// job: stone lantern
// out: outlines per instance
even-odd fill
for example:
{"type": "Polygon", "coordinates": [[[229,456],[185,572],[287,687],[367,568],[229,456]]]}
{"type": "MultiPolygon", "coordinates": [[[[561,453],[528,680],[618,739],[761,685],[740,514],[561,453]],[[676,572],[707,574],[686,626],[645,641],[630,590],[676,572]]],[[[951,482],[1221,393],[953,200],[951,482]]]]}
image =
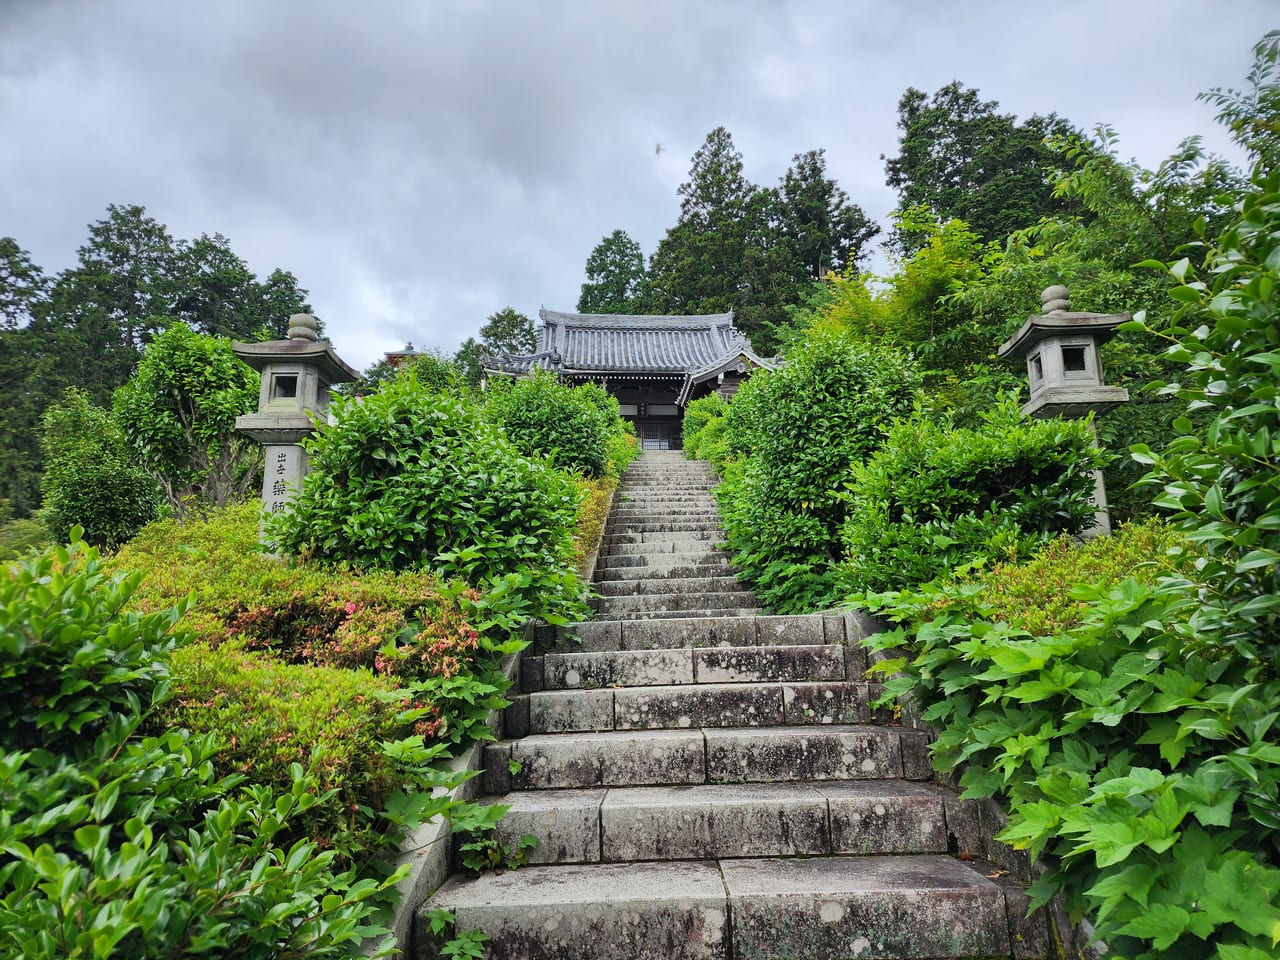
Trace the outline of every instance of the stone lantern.
{"type": "Polygon", "coordinates": [[[1066,286],[1050,286],[1042,294],[1043,314],[1030,317],[1014,336],[999,347],[997,355],[1011,359],[1025,358],[1030,386],[1030,399],[1022,413],[1039,418],[1061,417],[1079,420],[1090,413],[1101,414],[1128,400],[1128,390],[1105,385],[1099,347],[1113,336],[1118,325],[1131,319],[1129,313],[1103,314],[1070,311],[1066,286]]]}
{"type": "Polygon", "coordinates": [[[288,339],[254,343],[232,343],[234,353],[261,374],[261,386],[258,412],[238,416],[235,425],[237,430],[262,443],[266,449],[262,499],[265,511],[280,512],[285,509],[307,472],[306,456],[300,442],[314,431],[312,415],[324,416],[329,405],[331,385],[357,380],[359,374],[338,357],[327,340],[317,341],[317,323],[313,315],[295,314],[289,318],[288,339]]]}
{"type": "MultiPolygon", "coordinates": [[[[1011,359],[1025,359],[1030,389],[1030,400],[1021,409],[1025,415],[1040,418],[1082,419],[1090,414],[1102,414],[1127,401],[1130,396],[1125,388],[1105,385],[1100,352],[1100,345],[1112,337],[1120,324],[1131,319],[1129,313],[1103,314],[1070,311],[1068,287],[1055,284],[1042,293],[1042,314],[1030,316],[1017,333],[998,348],[998,356],[1011,359]]],[[[1095,469],[1095,524],[1085,535],[1109,535],[1111,530],[1102,471],[1095,469]]]]}

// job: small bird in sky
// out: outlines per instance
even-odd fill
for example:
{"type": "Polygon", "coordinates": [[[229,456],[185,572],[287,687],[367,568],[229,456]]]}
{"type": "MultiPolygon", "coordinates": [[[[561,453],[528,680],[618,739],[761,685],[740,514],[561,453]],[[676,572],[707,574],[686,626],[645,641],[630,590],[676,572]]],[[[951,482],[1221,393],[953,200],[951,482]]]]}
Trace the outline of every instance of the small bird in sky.
{"type": "Polygon", "coordinates": [[[660,155],[660,153],[664,151],[664,146],[659,142],[655,144],[655,156],[660,155]]]}

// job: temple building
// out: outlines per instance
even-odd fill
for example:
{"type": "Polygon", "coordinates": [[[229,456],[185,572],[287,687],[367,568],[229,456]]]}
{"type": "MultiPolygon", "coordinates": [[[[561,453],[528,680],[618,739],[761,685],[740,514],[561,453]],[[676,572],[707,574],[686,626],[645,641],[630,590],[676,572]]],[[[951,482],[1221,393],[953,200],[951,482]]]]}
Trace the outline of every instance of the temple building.
{"type": "Polygon", "coordinates": [[[692,400],[715,391],[730,398],[755,368],[773,369],[778,361],[757,356],[746,337],[733,326],[733,313],[697,316],[615,315],[563,313],[543,309],[535,352],[531,354],[482,358],[487,376],[525,376],[541,368],[550,371],[569,383],[598,382],[618,399],[623,417],[634,423],[644,449],[678,449],[681,444],[681,425],[684,408],[692,400]]]}

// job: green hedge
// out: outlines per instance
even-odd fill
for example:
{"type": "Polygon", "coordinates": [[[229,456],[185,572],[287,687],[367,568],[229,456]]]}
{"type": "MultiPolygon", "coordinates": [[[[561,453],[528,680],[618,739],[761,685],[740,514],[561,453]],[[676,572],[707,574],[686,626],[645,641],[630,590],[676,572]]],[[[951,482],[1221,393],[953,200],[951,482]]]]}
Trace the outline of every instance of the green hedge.
{"type": "Polygon", "coordinates": [[[725,440],[729,452],[743,459],[727,466],[718,492],[729,544],[736,554],[735,561],[766,606],[778,612],[797,612],[830,606],[837,592],[833,563],[841,558],[840,530],[848,509],[842,489],[855,465],[879,447],[893,418],[909,413],[919,378],[909,359],[890,347],[866,344],[832,334],[818,334],[789,354],[786,364],[774,372],[758,371],[739,391],[729,407],[725,440]]]}
{"type": "Polygon", "coordinates": [[[960,565],[1031,556],[1042,544],[1063,533],[1077,534],[1093,522],[1094,467],[1101,462],[1088,425],[1084,421],[1032,420],[1021,416],[1012,399],[983,415],[980,429],[957,429],[917,416],[894,425],[880,450],[852,470],[848,516],[842,532],[846,561],[842,569],[842,586],[848,591],[875,591],[906,588],[944,575],[960,565]]]}

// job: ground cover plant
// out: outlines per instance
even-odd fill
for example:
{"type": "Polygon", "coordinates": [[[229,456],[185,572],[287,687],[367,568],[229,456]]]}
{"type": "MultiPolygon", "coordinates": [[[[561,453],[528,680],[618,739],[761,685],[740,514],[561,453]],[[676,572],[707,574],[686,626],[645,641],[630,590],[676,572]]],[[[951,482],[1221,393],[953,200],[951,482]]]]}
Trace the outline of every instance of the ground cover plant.
{"type": "Polygon", "coordinates": [[[1159,452],[1136,446],[1158,505],[1171,513],[1176,536],[1136,527],[1079,551],[1061,547],[1019,570],[1000,568],[977,580],[936,583],[874,598],[873,607],[902,625],[872,643],[891,655],[879,670],[902,675],[887,684],[889,695],[910,695],[940,732],[934,758],[941,768],[956,771],[967,795],[1003,797],[1011,820],[999,838],[1040,857],[1050,870],[1032,889],[1037,903],[1061,892],[1071,908],[1088,915],[1115,956],[1264,960],[1280,947],[1280,752],[1274,727],[1280,714],[1280,462],[1280,410],[1276,405],[1280,342],[1274,294],[1280,275],[1280,178],[1260,169],[1252,189],[1241,198],[1239,217],[1213,244],[1199,272],[1188,259],[1153,264],[1176,282],[1174,322],[1157,330],[1136,320],[1142,332],[1168,340],[1170,361],[1185,365],[1178,382],[1163,389],[1186,404],[1189,414],[1173,424],[1181,435],[1159,452]]]}
{"type": "Polygon", "coordinates": [[[171,694],[168,653],[181,639],[173,630],[181,608],[138,614],[129,608],[138,576],[112,577],[106,572],[94,548],[80,542],[8,566],[0,578],[0,701],[0,940],[6,954],[36,958],[161,957],[207,955],[257,957],[349,957],[361,940],[377,932],[375,898],[386,895],[395,878],[359,877],[352,867],[339,865],[339,851],[307,839],[298,821],[335,799],[304,764],[292,764],[280,789],[214,768],[221,747],[215,738],[174,729],[151,733],[146,727],[171,694]]]}

